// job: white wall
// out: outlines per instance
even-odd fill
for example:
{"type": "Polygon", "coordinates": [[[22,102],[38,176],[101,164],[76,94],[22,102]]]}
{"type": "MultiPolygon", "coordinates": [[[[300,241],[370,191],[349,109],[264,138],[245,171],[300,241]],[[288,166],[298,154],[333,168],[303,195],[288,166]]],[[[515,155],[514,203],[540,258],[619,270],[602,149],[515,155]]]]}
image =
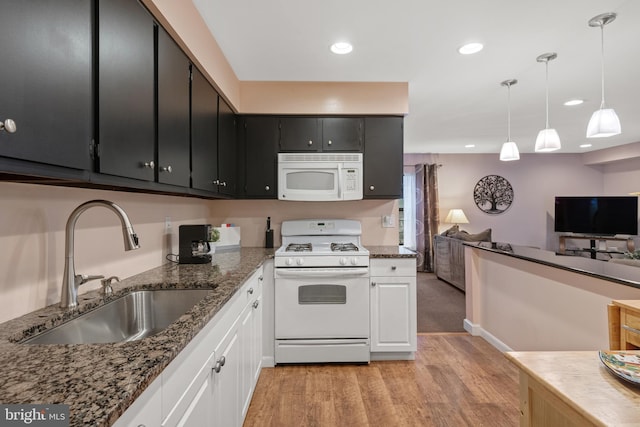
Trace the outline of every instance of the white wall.
{"type": "MultiPolygon", "coordinates": [[[[367,245],[398,245],[398,227],[381,228],[382,215],[398,215],[398,202],[394,200],[360,201],[330,203],[284,202],[273,200],[248,200],[226,201],[85,189],[0,182],[0,298],[1,304],[0,323],[59,301],[64,263],[65,225],[70,212],[83,202],[98,198],[115,202],[126,211],[140,240],[141,250],[124,252],[120,222],[110,210],[99,207],[91,208],[81,215],[76,226],[75,253],[76,273],[114,275],[124,278],[164,264],[167,253],[178,253],[178,229],[180,224],[210,223],[216,225],[229,222],[242,226],[242,246],[264,246],[264,233],[267,216],[272,216],[276,247],[280,241],[280,222],[286,219],[319,218],[348,218],[361,220],[363,227],[363,243],[367,245]],[[171,217],[172,227],[170,233],[165,230],[165,217],[171,217]]],[[[80,293],[99,288],[99,280],[82,286],[80,293]]]]}
{"type": "MultiPolygon", "coordinates": [[[[75,246],[76,273],[89,274],[115,275],[124,278],[160,265],[169,251],[177,251],[177,227],[182,223],[202,223],[209,217],[209,204],[204,200],[179,197],[157,196],[143,194],[11,183],[0,183],[0,299],[2,306],[0,313],[0,321],[7,320],[59,301],[64,262],[65,226],[69,214],[80,204],[91,199],[107,199],[120,205],[127,213],[140,240],[140,250],[125,252],[120,222],[110,210],[100,207],[91,208],[81,215],[76,225],[75,246]],[[165,234],[165,216],[172,218],[175,237],[165,234]]],[[[94,281],[82,286],[81,293],[99,287],[99,281],[94,281]]]]}
{"type": "Polygon", "coordinates": [[[604,190],[605,194],[617,194],[624,195],[629,193],[640,192],[640,158],[633,158],[603,165],[604,177],[604,190]]]}
{"type": "Polygon", "coordinates": [[[550,249],[557,248],[557,235],[553,231],[554,199],[555,195],[597,195],[606,194],[602,166],[584,166],[581,154],[551,154],[521,154],[520,161],[508,162],[500,161],[497,154],[455,154],[405,155],[405,172],[411,170],[411,165],[422,162],[441,164],[438,173],[441,231],[451,226],[443,223],[449,209],[462,207],[470,223],[461,225],[461,229],[476,233],[491,227],[493,240],[550,249]],[[486,175],[500,175],[509,181],[514,191],[514,200],[509,210],[497,215],[486,214],[477,207],[473,199],[473,191],[477,182],[486,175]]]}

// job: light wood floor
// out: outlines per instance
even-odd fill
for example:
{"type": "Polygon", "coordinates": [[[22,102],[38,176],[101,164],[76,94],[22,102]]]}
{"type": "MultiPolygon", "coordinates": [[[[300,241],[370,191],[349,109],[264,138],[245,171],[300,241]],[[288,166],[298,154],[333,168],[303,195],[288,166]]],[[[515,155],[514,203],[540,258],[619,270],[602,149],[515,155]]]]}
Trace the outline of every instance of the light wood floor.
{"type": "Polygon", "coordinates": [[[462,333],[420,334],[418,338],[418,351],[415,361],[372,362],[368,365],[289,365],[263,369],[243,427],[264,426],[286,427],[291,426],[484,426],[515,426],[519,425],[518,372],[502,354],[481,338],[462,333]]]}

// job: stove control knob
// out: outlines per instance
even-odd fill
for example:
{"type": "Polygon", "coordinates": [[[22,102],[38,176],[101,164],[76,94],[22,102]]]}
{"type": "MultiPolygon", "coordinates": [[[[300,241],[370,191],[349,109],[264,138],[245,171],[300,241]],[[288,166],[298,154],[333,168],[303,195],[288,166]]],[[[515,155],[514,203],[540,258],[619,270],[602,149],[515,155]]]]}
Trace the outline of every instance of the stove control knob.
{"type": "Polygon", "coordinates": [[[346,265],[347,263],[347,259],[343,257],[339,259],[340,266],[341,265],[346,265]]]}
{"type": "Polygon", "coordinates": [[[296,261],[297,265],[302,265],[304,264],[304,260],[302,258],[298,258],[296,261]]]}
{"type": "Polygon", "coordinates": [[[293,263],[293,259],[291,258],[287,258],[285,262],[287,266],[288,265],[292,265],[293,263]]]}
{"type": "Polygon", "coordinates": [[[351,260],[351,264],[353,265],[357,265],[358,263],[358,259],[354,257],[351,260]]]}

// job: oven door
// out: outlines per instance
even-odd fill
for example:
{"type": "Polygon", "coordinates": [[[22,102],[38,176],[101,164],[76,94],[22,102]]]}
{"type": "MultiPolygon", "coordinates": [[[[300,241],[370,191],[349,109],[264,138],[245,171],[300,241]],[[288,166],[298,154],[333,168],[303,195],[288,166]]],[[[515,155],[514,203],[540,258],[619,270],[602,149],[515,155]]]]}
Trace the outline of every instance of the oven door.
{"type": "Polygon", "coordinates": [[[275,270],[275,339],[329,339],[352,338],[368,338],[370,334],[369,319],[369,276],[367,268],[337,268],[333,269],[317,268],[283,268],[275,270]]]}

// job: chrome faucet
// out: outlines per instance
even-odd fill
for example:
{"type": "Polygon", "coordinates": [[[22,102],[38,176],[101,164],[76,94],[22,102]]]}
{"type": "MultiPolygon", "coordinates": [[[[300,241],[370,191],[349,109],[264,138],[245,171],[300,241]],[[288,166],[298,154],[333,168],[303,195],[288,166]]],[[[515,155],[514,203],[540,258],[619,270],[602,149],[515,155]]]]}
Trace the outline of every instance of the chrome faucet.
{"type": "Polygon", "coordinates": [[[99,275],[76,275],[74,263],[74,236],[75,226],[78,218],[83,212],[92,207],[97,206],[102,206],[107,208],[114,212],[120,220],[122,225],[125,251],[127,251],[139,248],[138,239],[135,233],[128,217],[124,210],[114,203],[106,200],[91,200],[80,205],[71,213],[66,223],[65,236],[65,267],[64,269],[60,307],[65,308],[75,308],[77,305],[77,299],[79,286],[91,280],[100,279],[105,276],[99,275]]]}

